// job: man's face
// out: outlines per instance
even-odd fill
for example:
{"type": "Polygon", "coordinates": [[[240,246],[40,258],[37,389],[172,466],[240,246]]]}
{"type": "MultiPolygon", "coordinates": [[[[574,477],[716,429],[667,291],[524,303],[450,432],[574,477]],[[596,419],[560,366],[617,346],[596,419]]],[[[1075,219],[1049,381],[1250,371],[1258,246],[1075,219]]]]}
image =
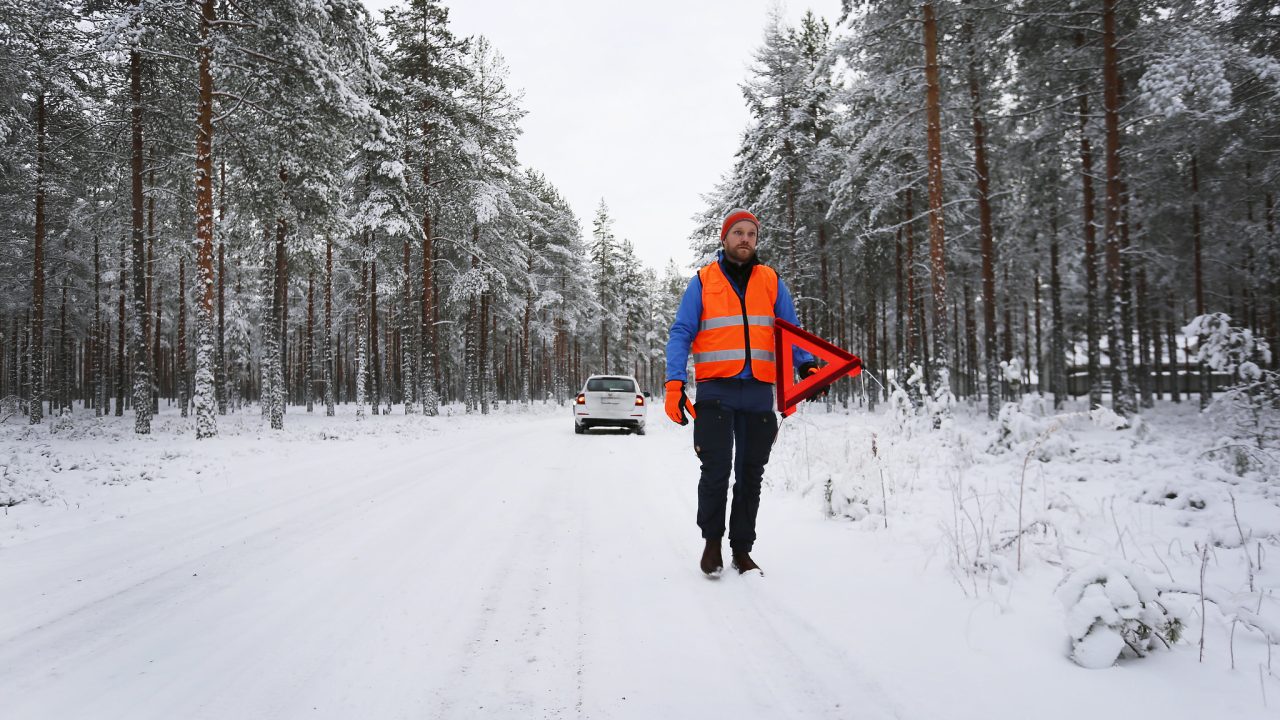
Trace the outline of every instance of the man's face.
{"type": "Polygon", "coordinates": [[[738,263],[746,263],[755,255],[758,231],[756,224],[748,220],[741,220],[734,224],[729,230],[722,242],[723,247],[726,258],[738,263]]]}

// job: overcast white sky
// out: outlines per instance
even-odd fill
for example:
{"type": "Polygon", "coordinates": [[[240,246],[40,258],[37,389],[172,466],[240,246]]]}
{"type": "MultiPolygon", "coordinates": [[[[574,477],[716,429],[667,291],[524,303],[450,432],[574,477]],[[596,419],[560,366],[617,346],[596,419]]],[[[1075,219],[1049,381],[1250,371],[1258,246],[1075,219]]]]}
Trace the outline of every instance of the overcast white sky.
{"type": "MultiPolygon", "coordinates": [[[[523,91],[526,115],[518,147],[522,164],[542,171],[570,202],[588,235],[597,205],[603,196],[616,223],[616,235],[632,240],[642,261],[660,271],[671,257],[683,266],[691,260],[687,239],[694,227],[691,217],[702,208],[700,194],[711,190],[721,175],[729,170],[747,115],[739,86],[745,80],[753,52],[760,45],[770,6],[779,5],[787,19],[795,23],[808,8],[833,23],[841,0],[790,0],[782,5],[770,0],[649,0],[645,2],[602,0],[456,0],[448,3],[453,31],[460,36],[484,34],[507,60],[512,87],[523,91]]],[[[395,0],[364,0],[375,11],[398,4],[395,0]]]]}

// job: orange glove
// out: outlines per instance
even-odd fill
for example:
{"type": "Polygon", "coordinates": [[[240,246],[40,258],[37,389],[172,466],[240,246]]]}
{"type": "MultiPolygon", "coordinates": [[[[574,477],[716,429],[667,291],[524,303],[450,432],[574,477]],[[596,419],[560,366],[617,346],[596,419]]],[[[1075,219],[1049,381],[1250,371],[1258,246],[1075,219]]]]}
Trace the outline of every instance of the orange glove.
{"type": "Polygon", "coordinates": [[[665,399],[665,410],[668,417],[673,421],[683,426],[688,424],[688,418],[697,419],[693,404],[689,402],[684,390],[685,382],[678,380],[668,380],[665,385],[666,390],[665,399]],[[687,411],[688,417],[684,415],[687,411]]]}

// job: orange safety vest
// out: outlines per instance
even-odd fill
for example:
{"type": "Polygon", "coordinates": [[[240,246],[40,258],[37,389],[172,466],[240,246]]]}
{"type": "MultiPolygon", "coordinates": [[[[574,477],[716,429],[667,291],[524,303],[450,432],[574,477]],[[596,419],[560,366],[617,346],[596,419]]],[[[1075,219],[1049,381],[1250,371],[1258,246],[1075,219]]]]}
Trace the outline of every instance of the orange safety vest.
{"type": "Polygon", "coordinates": [[[691,347],[696,380],[700,381],[715,378],[732,378],[741,374],[749,358],[752,377],[762,382],[774,383],[776,379],[774,348],[774,310],[778,292],[778,275],[771,267],[758,264],[754,266],[747,283],[745,297],[739,296],[718,262],[713,262],[700,270],[698,275],[702,286],[702,312],[698,330],[691,347]]]}

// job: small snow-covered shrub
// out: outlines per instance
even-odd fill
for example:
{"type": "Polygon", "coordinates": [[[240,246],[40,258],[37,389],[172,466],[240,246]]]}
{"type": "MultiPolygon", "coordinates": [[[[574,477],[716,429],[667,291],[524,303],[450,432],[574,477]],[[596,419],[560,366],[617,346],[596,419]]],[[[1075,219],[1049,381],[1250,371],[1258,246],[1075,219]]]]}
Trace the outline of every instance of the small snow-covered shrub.
{"type": "Polygon", "coordinates": [[[11,395],[0,398],[0,422],[4,422],[14,417],[25,416],[27,409],[26,404],[18,395],[11,395]]]}
{"type": "Polygon", "coordinates": [[[914,416],[915,407],[909,393],[894,380],[890,380],[892,390],[889,399],[890,410],[896,426],[901,429],[905,426],[910,418],[914,416]]]}
{"type": "Polygon", "coordinates": [[[1109,562],[1089,565],[1072,572],[1058,588],[1057,595],[1066,610],[1066,623],[1072,645],[1071,659],[1083,667],[1094,669],[1109,667],[1121,656],[1142,657],[1156,646],[1169,647],[1182,636],[1185,611],[1180,605],[1164,601],[1144,572],[1128,563],[1109,562]]]}
{"type": "Polygon", "coordinates": [[[1232,326],[1228,314],[1212,313],[1196,317],[1183,330],[1184,334],[1196,337],[1199,345],[1197,359],[1216,371],[1231,374],[1233,384],[1213,400],[1208,410],[1209,420],[1229,435],[1231,439],[1220,443],[1210,452],[1240,477],[1252,470],[1265,471],[1280,464],[1275,451],[1280,448],[1280,374],[1263,368],[1271,362],[1271,351],[1265,340],[1254,337],[1250,329],[1232,326]]]}
{"type": "Polygon", "coordinates": [[[896,428],[909,434],[914,428],[938,430],[950,424],[956,400],[950,389],[949,370],[939,369],[931,391],[923,367],[917,363],[909,363],[910,372],[905,381],[905,388],[892,380],[889,403],[896,428]]]}
{"type": "Polygon", "coordinates": [[[1044,407],[1042,402],[1037,402],[1038,396],[1027,395],[1018,403],[1010,402],[1004,403],[997,417],[997,433],[990,449],[993,453],[1012,449],[1014,445],[1033,441],[1046,431],[1050,424],[1050,420],[1044,416],[1044,407]]]}
{"type": "Polygon", "coordinates": [[[72,413],[69,409],[64,408],[50,420],[49,429],[51,434],[64,433],[75,429],[75,424],[72,413]]]}

